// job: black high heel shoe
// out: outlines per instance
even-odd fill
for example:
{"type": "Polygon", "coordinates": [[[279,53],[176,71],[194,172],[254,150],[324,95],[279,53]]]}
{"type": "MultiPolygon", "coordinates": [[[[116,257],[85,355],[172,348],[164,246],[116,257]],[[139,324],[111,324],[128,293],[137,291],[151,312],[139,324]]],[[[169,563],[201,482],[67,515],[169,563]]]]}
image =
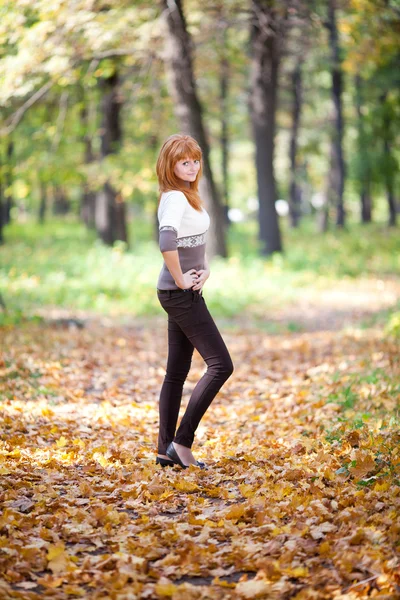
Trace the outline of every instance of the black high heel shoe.
{"type": "MultiPolygon", "coordinates": [[[[170,457],[174,464],[179,464],[182,468],[186,469],[190,465],[186,465],[182,462],[173,445],[173,442],[171,442],[168,447],[166,451],[166,454],[170,457]]],[[[196,465],[194,466],[198,466],[203,469],[206,468],[204,463],[200,461],[196,461],[196,465]]]]}
{"type": "Polygon", "coordinates": [[[173,460],[171,460],[156,456],[156,465],[159,464],[163,467],[170,466],[174,466],[175,464],[173,460]]]}

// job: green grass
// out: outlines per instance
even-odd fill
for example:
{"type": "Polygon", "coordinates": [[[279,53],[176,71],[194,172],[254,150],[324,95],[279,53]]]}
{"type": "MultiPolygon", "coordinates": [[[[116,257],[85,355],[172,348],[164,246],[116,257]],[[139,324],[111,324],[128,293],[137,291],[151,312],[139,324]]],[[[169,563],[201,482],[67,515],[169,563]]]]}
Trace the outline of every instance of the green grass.
{"type": "MultiPolygon", "coordinates": [[[[154,291],[162,261],[156,242],[152,238],[152,223],[135,221],[131,227],[132,247],[128,250],[119,242],[112,248],[102,245],[93,232],[71,219],[55,220],[41,226],[31,223],[9,225],[5,231],[5,244],[0,247],[0,291],[9,309],[18,322],[18,315],[33,315],[40,308],[51,306],[88,310],[111,316],[128,314],[137,316],[163,314],[154,291]]],[[[296,300],[301,291],[307,289],[329,289],[343,278],[398,276],[400,272],[400,237],[397,229],[387,229],[383,224],[372,224],[367,226],[353,225],[347,230],[333,230],[323,234],[317,233],[313,222],[304,220],[299,230],[293,231],[283,224],[284,253],[265,258],[257,254],[257,231],[255,222],[231,226],[228,241],[230,258],[226,259],[217,258],[212,261],[212,276],[204,289],[207,302],[215,315],[228,318],[246,314],[262,321],[268,320],[268,311],[296,300]]],[[[291,322],[288,327],[292,331],[299,330],[296,322],[291,322]]],[[[12,319],[10,314],[2,319],[12,319]]]]}
{"type": "MultiPolygon", "coordinates": [[[[351,224],[348,228],[342,229],[332,228],[325,233],[317,232],[313,219],[303,219],[300,227],[296,230],[289,229],[286,222],[282,228],[284,243],[284,253],[275,255],[270,259],[271,263],[286,270],[311,272],[336,279],[343,277],[358,277],[362,275],[373,275],[380,276],[385,275],[400,274],[400,237],[398,228],[389,228],[384,224],[351,224]]],[[[230,254],[253,259],[257,254],[257,224],[253,222],[248,222],[239,226],[234,226],[230,232],[229,239],[230,254]]]]}

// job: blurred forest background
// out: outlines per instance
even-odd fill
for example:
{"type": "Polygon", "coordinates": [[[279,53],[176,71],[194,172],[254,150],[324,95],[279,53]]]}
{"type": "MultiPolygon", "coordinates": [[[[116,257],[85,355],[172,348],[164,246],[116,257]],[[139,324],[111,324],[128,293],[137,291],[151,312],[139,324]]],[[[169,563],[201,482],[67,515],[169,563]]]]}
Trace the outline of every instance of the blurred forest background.
{"type": "MultiPolygon", "coordinates": [[[[399,234],[400,0],[0,0],[0,489],[0,597],[39,600],[165,598],[190,600],[264,598],[276,600],[399,598],[400,382],[400,238],[399,234]],[[166,136],[185,131],[197,139],[205,155],[201,194],[213,219],[207,245],[213,261],[203,295],[227,342],[236,369],[196,430],[196,454],[209,469],[165,470],[155,464],[158,430],[158,400],[166,366],[167,324],[155,290],[162,259],[158,246],[156,157],[166,136]]],[[[185,385],[181,413],[206,365],[196,353],[185,385]]]]}
{"type": "Polygon", "coordinates": [[[304,289],[331,289],[345,278],[373,278],[377,295],[399,274],[398,189],[400,90],[400,6],[396,0],[226,0],[206,1],[58,0],[1,0],[0,5],[0,260],[0,288],[4,320],[46,306],[138,315],[158,313],[155,285],[162,260],[157,245],[157,183],[154,166],[161,144],[170,133],[187,132],[197,138],[204,152],[204,175],[200,189],[214,223],[208,240],[215,276],[207,283],[210,301],[216,313],[233,316],[244,310],[261,318],[267,306],[298,298],[304,289]]]}

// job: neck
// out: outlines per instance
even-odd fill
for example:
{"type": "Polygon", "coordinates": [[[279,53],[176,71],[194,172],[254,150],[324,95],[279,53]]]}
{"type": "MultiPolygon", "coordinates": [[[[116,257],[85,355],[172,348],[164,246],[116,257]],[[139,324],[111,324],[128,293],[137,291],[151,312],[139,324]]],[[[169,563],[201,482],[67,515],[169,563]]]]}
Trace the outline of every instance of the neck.
{"type": "Polygon", "coordinates": [[[190,188],[190,182],[188,181],[182,180],[181,178],[180,182],[181,180],[181,184],[183,187],[190,188]]]}

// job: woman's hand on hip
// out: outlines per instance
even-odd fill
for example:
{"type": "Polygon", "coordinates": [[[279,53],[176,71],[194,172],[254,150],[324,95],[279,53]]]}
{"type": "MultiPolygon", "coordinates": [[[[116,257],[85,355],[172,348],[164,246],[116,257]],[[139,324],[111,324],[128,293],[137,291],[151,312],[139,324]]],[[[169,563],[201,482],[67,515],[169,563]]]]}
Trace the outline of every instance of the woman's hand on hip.
{"type": "Polygon", "coordinates": [[[207,269],[202,269],[197,271],[197,278],[195,282],[195,284],[192,289],[198,291],[199,291],[203,288],[204,284],[210,275],[210,271],[207,267],[207,269]]]}
{"type": "Polygon", "coordinates": [[[193,289],[193,285],[197,282],[197,273],[196,269],[191,269],[185,273],[184,272],[183,277],[181,282],[175,282],[178,287],[182,289],[193,289]]]}

